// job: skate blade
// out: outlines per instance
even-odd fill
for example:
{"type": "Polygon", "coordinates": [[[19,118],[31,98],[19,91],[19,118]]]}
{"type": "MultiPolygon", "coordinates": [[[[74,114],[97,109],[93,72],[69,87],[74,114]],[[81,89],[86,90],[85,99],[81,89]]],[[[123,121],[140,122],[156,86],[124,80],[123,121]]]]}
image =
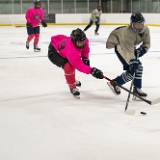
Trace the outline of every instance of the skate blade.
{"type": "Polygon", "coordinates": [[[34,50],[34,52],[40,52],[42,50],[34,50]]]}
{"type": "Polygon", "coordinates": [[[77,85],[76,83],[76,87],[82,88],[81,87],[81,85],[77,85]]]}
{"type": "Polygon", "coordinates": [[[135,96],[133,96],[132,99],[134,101],[143,101],[141,99],[135,96]]]}
{"type": "Polygon", "coordinates": [[[81,88],[81,85],[77,85],[75,86],[81,88]]]}
{"type": "Polygon", "coordinates": [[[80,96],[78,95],[73,95],[74,98],[79,99],[80,99],[80,96]]]}

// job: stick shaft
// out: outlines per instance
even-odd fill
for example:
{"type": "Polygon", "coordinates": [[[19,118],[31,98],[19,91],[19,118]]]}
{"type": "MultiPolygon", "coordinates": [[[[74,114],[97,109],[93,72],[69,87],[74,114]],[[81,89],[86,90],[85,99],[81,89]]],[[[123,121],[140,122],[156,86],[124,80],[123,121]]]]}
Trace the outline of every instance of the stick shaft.
{"type": "Polygon", "coordinates": [[[127,110],[129,102],[132,89],[135,75],[135,74],[134,72],[133,78],[131,82],[130,88],[126,102],[125,110],[127,110]]]}

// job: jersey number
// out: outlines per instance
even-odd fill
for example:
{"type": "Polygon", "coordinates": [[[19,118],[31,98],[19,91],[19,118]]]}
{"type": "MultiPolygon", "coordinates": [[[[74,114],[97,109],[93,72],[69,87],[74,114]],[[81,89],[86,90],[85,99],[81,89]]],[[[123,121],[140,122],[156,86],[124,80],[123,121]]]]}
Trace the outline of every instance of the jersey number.
{"type": "Polygon", "coordinates": [[[59,51],[65,48],[66,40],[63,40],[63,41],[59,43],[58,49],[59,51]]]}

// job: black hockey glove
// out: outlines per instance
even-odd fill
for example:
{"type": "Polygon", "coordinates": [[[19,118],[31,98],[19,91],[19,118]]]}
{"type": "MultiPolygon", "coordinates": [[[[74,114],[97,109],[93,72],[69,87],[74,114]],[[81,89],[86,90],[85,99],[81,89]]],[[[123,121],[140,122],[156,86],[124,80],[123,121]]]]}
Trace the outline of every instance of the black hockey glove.
{"type": "Polygon", "coordinates": [[[98,17],[96,17],[97,21],[100,21],[100,18],[98,17]]]}
{"type": "Polygon", "coordinates": [[[145,46],[141,45],[138,49],[135,50],[135,55],[139,54],[138,55],[138,57],[142,57],[146,52],[147,54],[148,48],[145,46]]]}
{"type": "Polygon", "coordinates": [[[99,79],[103,79],[103,72],[100,70],[94,67],[93,67],[91,71],[92,76],[99,79]]]}
{"type": "Polygon", "coordinates": [[[27,22],[26,25],[26,27],[32,27],[31,23],[29,22],[27,22]]]}
{"type": "Polygon", "coordinates": [[[41,23],[44,28],[47,27],[47,23],[45,21],[41,21],[41,23]]]}
{"type": "Polygon", "coordinates": [[[90,60],[87,58],[83,57],[82,59],[83,63],[89,66],[90,66],[90,60]]]}

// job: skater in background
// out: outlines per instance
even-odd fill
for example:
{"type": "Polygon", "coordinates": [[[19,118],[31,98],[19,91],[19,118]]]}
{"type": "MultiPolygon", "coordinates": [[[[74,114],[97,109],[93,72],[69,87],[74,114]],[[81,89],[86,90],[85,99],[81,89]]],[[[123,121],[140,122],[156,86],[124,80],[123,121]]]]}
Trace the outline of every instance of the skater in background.
{"type": "MultiPolygon", "coordinates": [[[[140,96],[147,96],[147,94],[141,90],[142,86],[142,81],[143,67],[141,61],[135,57],[141,57],[146,54],[150,47],[150,34],[149,29],[145,24],[145,20],[143,16],[140,12],[136,12],[131,15],[130,21],[130,25],[128,26],[119,27],[112,31],[107,40],[106,44],[106,48],[110,49],[111,48],[115,48],[115,52],[117,56],[121,62],[125,71],[121,75],[114,79],[113,78],[113,82],[108,83],[109,86],[116,95],[120,94],[120,89],[116,84],[117,82],[120,86],[132,80],[134,75],[134,79],[133,84],[134,85],[133,90],[134,93],[140,96]]],[[[134,95],[133,100],[136,100],[136,97],[134,95]]]]}
{"type": "Polygon", "coordinates": [[[34,50],[35,52],[40,51],[42,50],[38,47],[38,46],[40,34],[40,28],[39,23],[41,23],[43,27],[47,27],[47,25],[44,20],[43,14],[45,9],[41,8],[41,2],[39,0],[35,0],[34,5],[34,7],[29,8],[26,12],[25,19],[26,17],[27,24],[26,22],[26,27],[28,35],[28,37],[26,43],[26,48],[29,49],[29,45],[31,40],[34,38],[34,50]]]}
{"type": "Polygon", "coordinates": [[[102,71],[94,67],[90,67],[89,53],[90,51],[89,45],[89,41],[85,34],[81,29],[77,28],[71,32],[70,38],[65,35],[56,35],[51,37],[51,43],[49,44],[48,53],[48,57],[52,63],[59,67],[63,69],[65,78],[70,90],[71,94],[76,97],[79,97],[80,93],[78,89],[75,87],[80,86],[81,86],[81,82],[80,81],[76,81],[75,76],[75,70],[77,70],[86,74],[90,74],[96,78],[101,79],[103,78],[103,74],[102,71]]]}
{"type": "Polygon", "coordinates": [[[96,26],[95,32],[95,35],[99,35],[98,31],[100,26],[100,17],[102,13],[101,6],[99,6],[94,10],[93,11],[91,15],[89,24],[85,27],[84,31],[88,30],[92,25],[94,22],[96,26]]]}

